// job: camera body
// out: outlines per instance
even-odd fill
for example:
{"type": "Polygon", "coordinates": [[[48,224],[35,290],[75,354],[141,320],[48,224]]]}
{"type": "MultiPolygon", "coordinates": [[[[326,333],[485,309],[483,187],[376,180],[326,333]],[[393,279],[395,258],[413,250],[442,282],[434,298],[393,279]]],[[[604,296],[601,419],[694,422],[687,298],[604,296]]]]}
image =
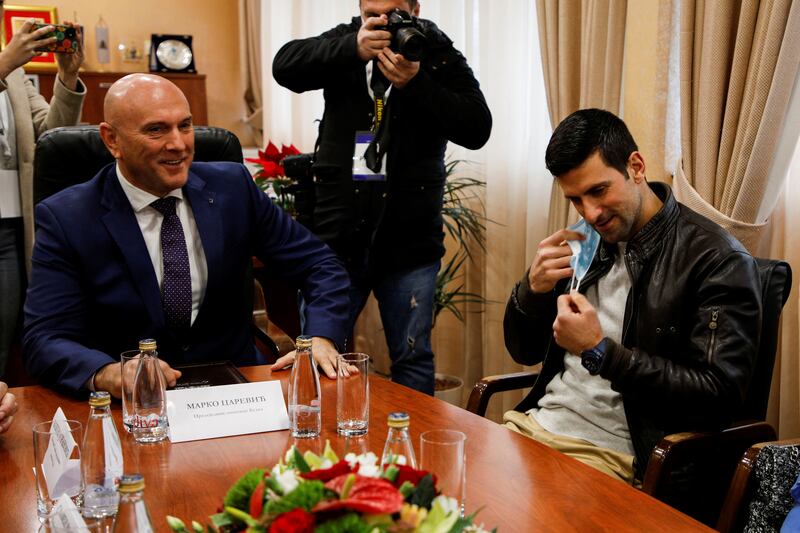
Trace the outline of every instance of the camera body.
{"type": "Polygon", "coordinates": [[[410,61],[419,61],[424,58],[426,46],[426,39],[414,17],[406,11],[396,8],[387,14],[388,22],[384,27],[378,28],[392,33],[392,41],[390,47],[394,52],[399,53],[406,59],[410,61]]]}
{"type": "Polygon", "coordinates": [[[36,52],[69,53],[67,54],[76,53],[78,45],[77,35],[75,27],[58,24],[35,23],[31,28],[31,32],[37,30],[43,27],[49,26],[53,26],[53,31],[42,38],[56,37],[57,41],[44,47],[36,48],[36,52]]]}
{"type": "Polygon", "coordinates": [[[285,176],[292,179],[294,183],[286,187],[286,191],[294,196],[294,203],[298,222],[312,230],[313,212],[315,199],[313,165],[315,161],[313,152],[312,153],[287,156],[282,161],[285,176]]]}

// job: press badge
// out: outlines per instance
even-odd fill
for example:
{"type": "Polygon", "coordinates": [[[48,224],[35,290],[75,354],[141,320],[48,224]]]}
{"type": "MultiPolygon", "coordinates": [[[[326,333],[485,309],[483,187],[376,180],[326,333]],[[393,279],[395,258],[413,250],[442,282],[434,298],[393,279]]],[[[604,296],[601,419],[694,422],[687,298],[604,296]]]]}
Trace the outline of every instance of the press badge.
{"type": "Polygon", "coordinates": [[[353,180],[358,181],[386,181],[386,154],[381,161],[381,173],[375,173],[368,167],[364,156],[367,149],[370,144],[375,137],[375,133],[370,131],[357,131],[355,138],[355,147],[353,159],[353,180]]]}

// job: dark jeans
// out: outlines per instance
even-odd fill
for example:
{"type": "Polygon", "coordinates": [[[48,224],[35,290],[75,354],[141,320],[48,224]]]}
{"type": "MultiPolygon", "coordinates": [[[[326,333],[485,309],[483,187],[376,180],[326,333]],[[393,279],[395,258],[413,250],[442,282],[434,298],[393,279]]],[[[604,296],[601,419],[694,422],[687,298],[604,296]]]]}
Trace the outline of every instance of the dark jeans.
{"type": "Polygon", "coordinates": [[[24,284],[23,241],[22,218],[11,218],[9,219],[0,219],[0,378],[4,377],[10,346],[18,330],[20,319],[24,284]]]}
{"type": "Polygon", "coordinates": [[[436,277],[440,266],[438,262],[415,269],[387,274],[378,274],[361,271],[350,271],[351,282],[350,331],[367,300],[372,290],[377,300],[391,360],[391,376],[393,381],[430,395],[434,393],[434,356],[431,345],[431,334],[433,315],[433,304],[436,277]]]}

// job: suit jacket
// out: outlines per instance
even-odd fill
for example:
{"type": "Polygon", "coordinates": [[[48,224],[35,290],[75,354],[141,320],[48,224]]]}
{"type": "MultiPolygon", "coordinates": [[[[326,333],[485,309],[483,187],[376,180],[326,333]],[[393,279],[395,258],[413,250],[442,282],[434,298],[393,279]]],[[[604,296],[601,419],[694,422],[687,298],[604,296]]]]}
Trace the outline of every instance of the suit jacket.
{"type": "Polygon", "coordinates": [[[140,339],[156,338],[161,357],[172,364],[188,362],[229,359],[240,365],[264,363],[263,357],[255,350],[250,329],[252,318],[252,279],[250,275],[252,256],[257,256],[274,274],[300,287],[307,303],[305,333],[328,338],[342,346],[348,305],[348,276],[332,251],[271,201],[254,183],[244,166],[232,163],[193,163],[183,191],[192,208],[207,261],[208,277],[204,299],[187,338],[178,338],[167,329],[155,273],[133,210],[117,179],[114,164],[108,165],[89,181],[62,191],[36,205],[37,236],[32,259],[32,274],[25,306],[23,354],[28,371],[43,383],[73,392],[80,390],[93,373],[105,365],[118,360],[120,352],[135,348],[140,339]]]}
{"type": "Polygon", "coordinates": [[[7,90],[14,116],[15,126],[20,191],[24,228],[26,265],[28,264],[33,245],[34,228],[33,219],[33,163],[36,140],[45,131],[56,127],[77,125],[86,91],[80,80],[76,91],[72,91],[62,84],[56,75],[52,100],[49,105],[36,89],[31,82],[25,79],[23,70],[20,68],[13,71],[4,80],[0,80],[0,91],[7,90]]]}

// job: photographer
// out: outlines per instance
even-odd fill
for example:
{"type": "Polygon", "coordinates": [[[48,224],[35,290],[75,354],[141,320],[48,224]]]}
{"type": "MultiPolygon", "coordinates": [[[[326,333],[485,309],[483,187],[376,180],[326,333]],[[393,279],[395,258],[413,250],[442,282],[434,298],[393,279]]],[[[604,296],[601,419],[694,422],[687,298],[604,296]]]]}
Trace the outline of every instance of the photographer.
{"type": "MultiPolygon", "coordinates": [[[[36,139],[45,131],[52,128],[77,124],[86,90],[78,78],[78,71],[84,59],[80,27],[76,27],[77,50],[73,53],[56,53],[58,72],[50,104],[41,96],[31,82],[25,78],[21,67],[40,53],[36,50],[57,42],[51,25],[35,29],[33,19],[25,21],[0,53],[0,296],[0,378],[4,375],[8,350],[18,326],[25,280],[24,266],[32,248],[34,231],[33,218],[33,162],[36,139]]],[[[0,0],[0,19],[3,10],[0,0]]]]}
{"type": "Polygon", "coordinates": [[[273,62],[273,74],[277,82],[295,92],[324,89],[325,111],[319,127],[315,165],[315,201],[311,228],[344,259],[351,278],[351,327],[373,290],[378,301],[391,358],[393,381],[432,395],[434,387],[434,363],[430,340],[435,282],[444,250],[441,212],[445,179],[444,153],[448,140],[470,149],[478,149],[487,141],[491,128],[491,115],[478,83],[462,54],[452,46],[452,41],[430,21],[416,18],[421,6],[414,0],[360,0],[361,15],[317,37],[291,41],[280,49],[273,62]]]}

